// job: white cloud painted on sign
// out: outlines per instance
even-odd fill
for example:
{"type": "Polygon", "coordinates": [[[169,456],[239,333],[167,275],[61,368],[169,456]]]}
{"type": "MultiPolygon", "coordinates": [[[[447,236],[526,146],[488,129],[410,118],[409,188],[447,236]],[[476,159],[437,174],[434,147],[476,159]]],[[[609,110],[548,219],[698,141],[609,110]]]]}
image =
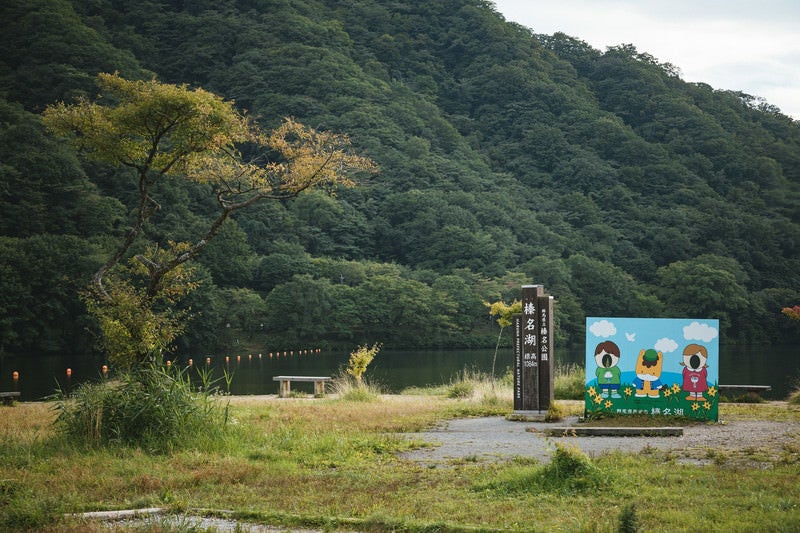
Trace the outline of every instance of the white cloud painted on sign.
{"type": "Polygon", "coordinates": [[[684,338],[687,340],[700,340],[704,342],[709,342],[717,337],[718,333],[717,329],[706,324],[702,324],[696,321],[683,328],[684,338]]]}
{"type": "Polygon", "coordinates": [[[678,347],[678,343],[672,339],[664,337],[658,340],[655,344],[654,348],[658,351],[665,353],[669,353],[675,351],[678,347]]]}
{"type": "Polygon", "coordinates": [[[590,330],[596,337],[610,337],[616,334],[617,330],[613,323],[606,320],[602,320],[594,323],[590,326],[590,330]]]}

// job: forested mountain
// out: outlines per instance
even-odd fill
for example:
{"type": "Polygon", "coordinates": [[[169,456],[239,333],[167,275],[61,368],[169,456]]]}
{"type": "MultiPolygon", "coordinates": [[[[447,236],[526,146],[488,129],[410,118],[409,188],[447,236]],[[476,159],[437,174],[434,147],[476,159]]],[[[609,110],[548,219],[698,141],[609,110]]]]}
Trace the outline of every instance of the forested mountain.
{"type": "MultiPolygon", "coordinates": [[[[332,197],[316,191],[289,202],[267,202],[239,212],[201,258],[202,287],[190,296],[192,320],[179,349],[208,351],[231,347],[235,339],[266,346],[343,345],[379,340],[388,347],[488,345],[495,334],[484,301],[518,299],[521,283],[541,283],[556,299],[557,342],[581,343],[585,316],[655,316],[720,318],[723,342],[798,342],[800,323],[782,317],[780,308],[800,302],[800,125],[757,97],[682,81],[676,68],[626,44],[600,52],[573,36],[543,35],[504,20],[487,0],[197,0],[5,0],[0,7],[0,202],[2,209],[0,248],[0,354],[90,350],[92,325],[77,295],[125,229],[133,196],[123,171],[83,160],[45,132],[38,116],[47,105],[97,93],[95,79],[99,71],[202,88],[233,100],[268,129],[290,116],[311,127],[349,134],[358,152],[373,159],[381,169],[372,179],[332,197]]],[[[212,213],[207,189],[174,181],[156,191],[163,206],[146,236],[156,242],[193,237],[212,213]]]]}

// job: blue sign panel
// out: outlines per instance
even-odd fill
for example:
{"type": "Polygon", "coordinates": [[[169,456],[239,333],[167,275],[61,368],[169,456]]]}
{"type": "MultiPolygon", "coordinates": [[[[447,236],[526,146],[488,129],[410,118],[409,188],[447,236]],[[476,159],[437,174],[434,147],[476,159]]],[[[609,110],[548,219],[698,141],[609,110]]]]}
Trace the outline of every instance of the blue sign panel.
{"type": "Polygon", "coordinates": [[[586,321],[586,375],[585,408],[587,416],[606,413],[621,414],[646,414],[654,416],[679,416],[718,421],[719,320],[709,319],[675,319],[588,317],[586,321]]]}

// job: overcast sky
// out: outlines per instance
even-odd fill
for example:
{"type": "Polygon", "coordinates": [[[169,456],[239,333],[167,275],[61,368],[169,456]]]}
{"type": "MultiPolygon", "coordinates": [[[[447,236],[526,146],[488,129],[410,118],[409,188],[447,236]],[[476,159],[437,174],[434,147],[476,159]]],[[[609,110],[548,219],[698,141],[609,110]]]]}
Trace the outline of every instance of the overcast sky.
{"type": "Polygon", "coordinates": [[[800,120],[800,0],[494,0],[496,8],[506,19],[530,28],[536,33],[551,34],[559,31],[584,41],[600,51],[621,44],[633,44],[639,52],[649,53],[659,61],[676,65],[685,81],[706,83],[717,89],[742,91],[750,95],[762,97],[795,119],[800,120]]]}

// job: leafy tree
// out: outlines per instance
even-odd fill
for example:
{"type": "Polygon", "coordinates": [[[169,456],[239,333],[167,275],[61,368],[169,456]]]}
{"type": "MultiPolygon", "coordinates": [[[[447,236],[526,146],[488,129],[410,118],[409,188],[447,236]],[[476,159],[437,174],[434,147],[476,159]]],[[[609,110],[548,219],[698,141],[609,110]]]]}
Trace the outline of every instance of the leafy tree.
{"type": "Polygon", "coordinates": [[[0,47],[3,51],[1,74],[3,89],[11,100],[23,103],[26,109],[33,111],[41,110],[46,104],[61,98],[70,98],[83,94],[92,89],[94,76],[99,71],[119,70],[129,76],[142,72],[131,51],[117,48],[107,41],[99,32],[83,22],[68,0],[5,0],[0,5],[0,18],[3,22],[3,30],[0,34],[0,47]]]}
{"type": "Polygon", "coordinates": [[[327,318],[336,303],[332,296],[333,287],[329,281],[314,279],[309,275],[296,275],[291,281],[278,285],[266,297],[265,329],[274,340],[286,343],[325,339],[329,332],[327,318]]]}
{"type": "MultiPolygon", "coordinates": [[[[719,319],[721,328],[726,331],[735,324],[734,319],[746,310],[749,305],[748,293],[743,284],[742,273],[738,264],[733,260],[711,255],[707,255],[686,261],[679,261],[658,269],[658,294],[665,303],[668,312],[674,316],[682,316],[711,317],[719,319]]],[[[736,332],[731,330],[731,338],[737,338],[736,332]]]]}
{"type": "Polygon", "coordinates": [[[225,314],[226,322],[226,328],[230,326],[241,332],[247,339],[252,339],[255,334],[263,329],[266,311],[266,307],[263,298],[257,293],[249,289],[241,288],[223,289],[221,295],[228,306],[225,314]]]}
{"type": "Polygon", "coordinates": [[[310,274],[312,269],[310,256],[300,244],[290,244],[282,241],[278,241],[273,244],[271,253],[262,257],[256,269],[254,286],[259,290],[266,293],[283,283],[290,281],[295,275],[310,274]]]}
{"type": "Polygon", "coordinates": [[[236,220],[232,219],[222,226],[217,238],[212,241],[197,260],[210,271],[214,284],[220,287],[249,287],[253,285],[254,274],[260,258],[252,250],[247,240],[247,236],[240,228],[236,220]]]}
{"type": "Polygon", "coordinates": [[[348,374],[352,375],[356,380],[359,387],[363,385],[362,377],[368,366],[381,349],[381,343],[376,343],[371,346],[365,345],[361,345],[355,350],[351,352],[346,370],[348,374]]]}
{"type": "Polygon", "coordinates": [[[38,116],[23,110],[21,105],[10,103],[0,97],[0,198],[0,210],[3,214],[0,224],[0,234],[17,237],[28,237],[41,234],[67,234],[91,237],[112,233],[114,227],[124,216],[124,208],[118,200],[102,195],[98,189],[87,177],[74,153],[47,135],[38,116]]]}
{"type": "Polygon", "coordinates": [[[102,300],[88,291],[84,292],[84,300],[89,311],[98,321],[104,347],[109,355],[110,361],[120,368],[129,369],[149,358],[166,353],[175,339],[184,329],[184,311],[175,309],[180,300],[196,287],[189,264],[180,263],[162,275],[159,289],[150,295],[146,281],[143,288],[137,281],[148,276],[148,264],[162,262],[177,254],[186,252],[188,244],[175,244],[170,251],[151,246],[145,253],[129,260],[127,265],[117,265],[107,273],[108,281],[102,300]]]}
{"type": "Polygon", "coordinates": [[[59,104],[46,108],[42,118],[51,131],[66,138],[89,157],[131,169],[138,192],[138,203],[130,229],[117,249],[93,276],[91,288],[86,297],[89,307],[100,320],[107,347],[123,366],[129,366],[152,356],[155,350],[172,341],[180,330],[180,324],[168,310],[159,315],[155,305],[166,296],[166,304],[174,304],[173,296],[186,294],[183,286],[171,293],[170,281],[189,272],[180,267],[201,253],[233,212],[265,199],[286,200],[315,187],[351,186],[353,182],[349,175],[353,171],[373,169],[371,160],[348,153],[349,140],[344,136],[314,131],[289,119],[267,135],[233,107],[233,103],[203,90],[150,81],[129,81],[115,74],[99,74],[98,82],[105,95],[96,102],[82,100],[75,104],[59,104]],[[135,289],[133,276],[118,267],[144,229],[146,222],[162,207],[154,195],[157,184],[173,177],[211,185],[218,205],[218,213],[204,234],[193,242],[152,249],[150,254],[137,254],[136,258],[146,272],[142,290],[135,289]],[[244,159],[239,147],[263,153],[262,158],[244,159]],[[116,274],[110,280],[114,286],[106,287],[106,278],[116,269],[116,274]],[[130,323],[126,324],[125,317],[135,317],[130,323]]]}
{"type": "Polygon", "coordinates": [[[74,353],[91,348],[92,340],[85,337],[84,330],[89,321],[78,297],[78,292],[92,272],[102,260],[100,248],[87,241],[71,235],[58,235],[42,234],[24,238],[0,237],[0,352],[27,353],[34,351],[46,353],[74,353]]]}
{"type": "Polygon", "coordinates": [[[501,301],[497,301],[491,304],[485,304],[489,309],[489,315],[497,317],[497,322],[500,328],[492,362],[491,379],[494,388],[494,379],[497,354],[504,329],[512,324],[513,315],[522,312],[522,303],[516,299],[510,306],[501,301]]]}
{"type": "Polygon", "coordinates": [[[795,320],[800,320],[800,306],[796,305],[792,307],[786,307],[782,308],[781,312],[788,317],[795,320]]]}

